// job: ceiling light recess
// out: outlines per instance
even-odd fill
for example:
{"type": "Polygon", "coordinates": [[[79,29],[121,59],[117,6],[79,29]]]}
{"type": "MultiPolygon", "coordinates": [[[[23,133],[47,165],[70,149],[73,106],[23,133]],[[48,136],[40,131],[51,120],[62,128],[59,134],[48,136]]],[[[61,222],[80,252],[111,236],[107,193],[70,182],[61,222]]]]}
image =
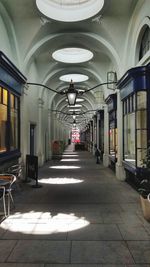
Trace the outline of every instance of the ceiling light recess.
{"type": "Polygon", "coordinates": [[[77,82],[83,82],[88,80],[88,76],[87,75],[79,74],[68,74],[60,76],[59,80],[60,79],[62,81],[66,82],[70,82],[72,79],[74,83],[77,82]]]}
{"type": "Polygon", "coordinates": [[[104,4],[104,0],[36,0],[36,3],[37,7],[41,13],[50,18],[59,21],[68,22],[72,22],[81,21],[89,18],[97,14],[102,9],[104,4]]]}
{"type": "Polygon", "coordinates": [[[57,61],[65,63],[70,63],[74,64],[75,63],[82,63],[88,61],[93,58],[93,53],[89,50],[81,48],[74,47],[70,48],[72,47],[68,48],[65,48],[57,50],[54,53],[53,51],[52,57],[57,61]]]}
{"type": "Polygon", "coordinates": [[[71,108],[79,108],[83,106],[79,104],[76,104],[72,106],[70,105],[66,106],[68,107],[71,108]]]}
{"type": "Polygon", "coordinates": [[[82,110],[80,109],[69,109],[69,112],[80,112],[82,110]]]}
{"type": "MultiPolygon", "coordinates": [[[[76,103],[80,103],[85,101],[85,99],[81,98],[76,98],[76,103]]],[[[68,99],[66,99],[66,102],[68,102],[68,99]]]]}

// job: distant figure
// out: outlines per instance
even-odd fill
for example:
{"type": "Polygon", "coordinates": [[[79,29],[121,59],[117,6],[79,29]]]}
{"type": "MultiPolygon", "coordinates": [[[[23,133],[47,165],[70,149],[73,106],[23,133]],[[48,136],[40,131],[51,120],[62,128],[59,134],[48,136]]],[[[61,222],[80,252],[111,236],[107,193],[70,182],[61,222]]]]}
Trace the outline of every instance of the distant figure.
{"type": "Polygon", "coordinates": [[[95,154],[96,158],[96,164],[99,164],[100,162],[101,150],[100,152],[99,148],[96,148],[95,154]]]}

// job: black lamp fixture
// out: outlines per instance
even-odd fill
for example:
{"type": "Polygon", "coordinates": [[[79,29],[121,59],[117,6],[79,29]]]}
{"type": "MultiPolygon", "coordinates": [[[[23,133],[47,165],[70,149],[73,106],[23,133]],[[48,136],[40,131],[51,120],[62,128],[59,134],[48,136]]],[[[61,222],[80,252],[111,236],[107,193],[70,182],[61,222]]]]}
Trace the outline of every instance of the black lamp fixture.
{"type": "Polygon", "coordinates": [[[66,95],[68,100],[68,104],[71,105],[75,105],[76,104],[76,100],[78,92],[74,87],[73,81],[71,79],[71,83],[70,83],[68,91],[67,90],[66,95]]]}
{"type": "Polygon", "coordinates": [[[108,89],[113,90],[117,89],[116,88],[117,81],[117,77],[116,72],[108,72],[107,75],[107,82],[102,83],[98,84],[95,86],[86,90],[83,92],[79,92],[74,88],[74,84],[72,80],[71,81],[68,90],[64,91],[57,91],[45,85],[37,83],[33,83],[27,82],[27,85],[31,85],[40,86],[46,88],[51,91],[57,94],[64,95],[66,95],[68,100],[68,104],[71,105],[75,106],[76,102],[77,95],[83,95],[83,94],[88,92],[94,89],[103,85],[107,85],[108,89]],[[112,87],[109,86],[113,85],[112,86],[112,87]]]}

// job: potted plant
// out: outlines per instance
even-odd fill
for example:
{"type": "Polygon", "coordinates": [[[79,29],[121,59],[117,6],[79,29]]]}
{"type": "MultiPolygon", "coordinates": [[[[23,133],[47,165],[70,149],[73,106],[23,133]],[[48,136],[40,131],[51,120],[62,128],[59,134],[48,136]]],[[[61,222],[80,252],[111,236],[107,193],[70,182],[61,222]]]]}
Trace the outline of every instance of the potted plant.
{"type": "Polygon", "coordinates": [[[146,150],[146,155],[142,163],[141,172],[141,178],[140,186],[138,190],[140,194],[141,205],[142,207],[144,218],[148,221],[150,221],[150,146],[149,144],[147,151],[146,150]]]}
{"type": "Polygon", "coordinates": [[[143,179],[140,184],[140,187],[138,191],[139,191],[140,195],[141,204],[144,217],[147,221],[150,221],[150,181],[147,179],[143,179]]]}

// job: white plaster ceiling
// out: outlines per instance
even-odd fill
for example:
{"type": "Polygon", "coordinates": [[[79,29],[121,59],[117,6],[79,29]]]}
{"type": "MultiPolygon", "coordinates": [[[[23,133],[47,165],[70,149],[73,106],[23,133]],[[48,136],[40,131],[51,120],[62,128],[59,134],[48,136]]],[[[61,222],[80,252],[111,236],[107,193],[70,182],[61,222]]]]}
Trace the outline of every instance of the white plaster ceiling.
{"type": "MultiPolygon", "coordinates": [[[[138,0],[106,0],[101,11],[91,18],[78,22],[60,22],[49,18],[40,13],[36,5],[36,0],[0,0],[0,4],[2,4],[5,10],[0,10],[7,26],[9,17],[12,25],[16,42],[18,61],[18,67],[26,76],[29,80],[32,75],[33,65],[36,70],[38,79],[31,82],[43,83],[48,86],[59,91],[66,87],[66,83],[59,80],[59,76],[74,73],[86,75],[89,77],[88,81],[78,84],[78,88],[84,88],[85,90],[98,84],[99,83],[106,82],[107,71],[114,70],[118,72],[121,70],[122,54],[124,48],[125,38],[132,12],[138,0]],[[90,61],[82,63],[70,64],[55,61],[52,56],[53,52],[66,47],[76,47],[90,50],[94,56],[90,61]],[[4,14],[6,10],[8,17],[4,14]]],[[[97,108],[97,96],[96,92],[102,92],[105,94],[106,87],[101,87],[81,96],[85,99],[84,104],[84,110],[93,109],[97,108]]],[[[52,94],[52,98],[53,98],[57,108],[61,108],[62,111],[67,109],[65,98],[63,98],[60,107],[59,102],[62,96],[52,94]]],[[[60,4],[60,0],[55,0],[56,4],[60,4]]],[[[82,0],[83,4],[89,1],[82,0]]],[[[77,0],[71,3],[76,4],[77,0]]]]}
{"type": "Polygon", "coordinates": [[[59,21],[70,22],[82,21],[83,20],[91,17],[95,15],[102,9],[104,4],[104,0],[36,0],[37,7],[41,13],[48,17],[59,21]]]}

